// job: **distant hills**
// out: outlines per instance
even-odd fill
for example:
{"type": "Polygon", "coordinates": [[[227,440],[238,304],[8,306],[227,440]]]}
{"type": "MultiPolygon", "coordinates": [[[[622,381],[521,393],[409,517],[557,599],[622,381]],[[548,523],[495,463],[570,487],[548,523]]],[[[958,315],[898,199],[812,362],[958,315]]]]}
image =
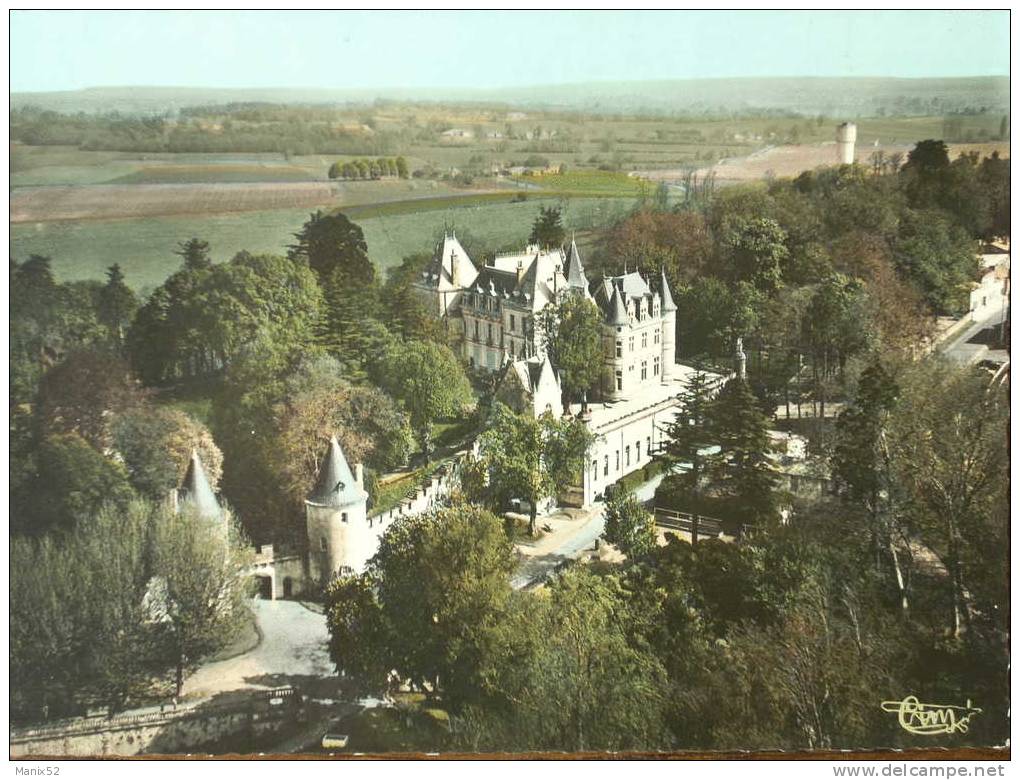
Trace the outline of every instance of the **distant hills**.
{"type": "Polygon", "coordinates": [[[68,113],[117,111],[134,114],[170,113],[187,106],[249,102],[292,104],[363,105],[379,101],[409,101],[478,104],[522,108],[620,114],[693,115],[761,113],[789,113],[837,117],[889,115],[935,115],[1009,111],[1009,77],[1002,76],[960,78],[742,78],[621,82],[600,82],[493,89],[436,88],[432,89],[367,89],[345,86],[329,89],[292,88],[238,89],[170,87],[107,87],[57,92],[27,92],[11,94],[11,108],[30,105],[68,113]]]}

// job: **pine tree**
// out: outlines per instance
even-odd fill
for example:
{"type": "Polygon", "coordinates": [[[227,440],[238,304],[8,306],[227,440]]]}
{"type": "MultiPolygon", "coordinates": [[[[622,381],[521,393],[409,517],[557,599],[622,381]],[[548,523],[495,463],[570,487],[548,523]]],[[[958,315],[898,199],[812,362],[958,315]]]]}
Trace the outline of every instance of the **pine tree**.
{"type": "Polygon", "coordinates": [[[530,243],[535,243],[543,247],[558,247],[563,243],[565,236],[565,230],[562,224],[560,207],[540,207],[540,213],[534,223],[529,239],[530,243]]]}
{"type": "Polygon", "coordinates": [[[194,237],[187,241],[178,243],[179,248],[174,252],[184,259],[185,267],[190,270],[202,270],[210,268],[212,264],[209,254],[209,243],[194,237]]]}
{"type": "Polygon", "coordinates": [[[136,295],[124,282],[124,276],[118,264],[114,264],[107,270],[107,282],[100,292],[98,315],[101,323],[109,330],[118,350],[123,349],[125,331],[133,318],[138,306],[138,301],[136,295]]]}
{"type": "Polygon", "coordinates": [[[731,503],[735,515],[746,524],[756,525],[774,520],[778,511],[775,494],[776,478],[767,459],[768,446],[767,419],[759,407],[758,402],[745,380],[735,376],[725,384],[711,405],[709,414],[710,428],[721,451],[710,469],[713,484],[731,503]]]}
{"type": "Polygon", "coordinates": [[[709,455],[702,452],[713,443],[709,412],[712,401],[712,389],[704,372],[697,371],[677,397],[679,404],[675,419],[666,429],[667,442],[661,457],[671,468],[680,464],[689,464],[690,468],[682,475],[677,475],[677,482],[689,491],[698,491],[709,455]]]}
{"type": "Polygon", "coordinates": [[[862,373],[854,401],[841,412],[836,422],[836,443],[831,462],[833,476],[838,493],[851,503],[863,506],[867,515],[875,568],[889,565],[895,578],[902,610],[908,609],[906,577],[897,547],[894,511],[896,488],[885,432],[900,390],[879,361],[874,361],[862,373]]]}

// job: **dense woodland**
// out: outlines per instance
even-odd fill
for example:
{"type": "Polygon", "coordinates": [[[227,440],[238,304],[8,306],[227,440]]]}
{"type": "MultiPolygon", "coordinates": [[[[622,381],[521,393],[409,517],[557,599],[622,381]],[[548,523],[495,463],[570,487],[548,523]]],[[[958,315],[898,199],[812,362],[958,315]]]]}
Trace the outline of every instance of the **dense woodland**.
{"type": "MultiPolygon", "coordinates": [[[[394,669],[451,713],[450,748],[524,749],[853,747],[914,744],[877,703],[919,691],[939,702],[973,700],[984,712],[953,744],[1002,742],[1006,735],[1008,644],[1008,397],[982,372],[920,359],[935,316],[964,314],[980,242],[1009,234],[1009,160],[949,157],[943,143],[923,140],[899,166],[825,168],[760,186],[690,193],[676,208],[661,200],[638,202],[630,215],[592,236],[587,275],[664,268],[679,306],[677,344],[684,361],[728,367],[735,337],[744,336],[750,352],[748,381],[732,380],[714,397],[694,387],[683,397],[666,463],[689,462],[705,442],[720,443],[719,455],[665,485],[675,501],[722,500],[751,531],[737,544],[672,540],[659,547],[644,508],[620,494],[611,500],[607,535],[627,556],[625,563],[574,567],[540,591],[512,592],[513,530],[496,517],[509,498],[554,495],[578,469],[579,429],[547,420],[528,422],[491,400],[492,382],[467,374],[446,324],[428,317],[410,287],[430,257],[416,254],[380,279],[359,227],[341,214],[313,214],[283,256],[241,254],[215,265],[202,239],[181,240],[181,267],[144,301],[127,288],[116,265],[105,281],[57,283],[44,256],[11,261],[11,459],[12,607],[33,611],[12,643],[13,682],[29,693],[51,685],[55,700],[125,706],[146,686],[111,687],[100,673],[115,656],[135,683],[218,646],[212,640],[169,656],[155,634],[122,638],[145,582],[174,573],[146,557],[160,523],[143,521],[179,480],[194,447],[250,539],[301,547],[302,501],[312,483],[324,436],[337,432],[350,461],[365,461],[372,502],[379,500],[376,476],[411,463],[426,464],[438,443],[438,426],[460,419],[485,432],[482,469],[503,479],[465,479],[466,502],[394,525],[365,575],[334,580],[326,592],[333,656],[352,688],[380,692],[394,669]],[[845,402],[838,421],[809,429],[813,449],[831,468],[836,492],[816,502],[793,502],[790,523],[779,523],[780,494],[765,472],[768,419],[791,395],[810,403],[845,402]],[[79,577],[94,569],[132,581],[89,585],[95,611],[68,612],[79,577]],[[96,545],[137,526],[134,542],[116,547],[124,567],[95,566],[96,545]],[[46,678],[73,658],[88,659],[88,673],[46,678]],[[44,590],[39,575],[75,553],[44,590]],[[158,660],[130,669],[124,656],[158,660]]],[[[570,376],[568,396],[585,390],[587,336],[549,347],[570,376]]],[[[551,313],[581,334],[598,332],[583,310],[551,313]]],[[[555,244],[557,215],[548,210],[535,216],[538,237],[555,244]]],[[[476,262],[491,249],[463,239],[476,262]]]]}

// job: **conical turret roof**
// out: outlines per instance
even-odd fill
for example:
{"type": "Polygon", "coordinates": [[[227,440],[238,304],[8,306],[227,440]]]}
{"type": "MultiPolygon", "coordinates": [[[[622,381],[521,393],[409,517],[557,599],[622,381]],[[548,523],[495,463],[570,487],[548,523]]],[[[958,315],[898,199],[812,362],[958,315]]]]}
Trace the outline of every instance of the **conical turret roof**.
{"type": "Polygon", "coordinates": [[[629,324],[629,317],[627,311],[626,305],[619,288],[614,285],[614,289],[613,296],[610,302],[607,318],[607,323],[614,326],[623,326],[629,324]]]}
{"type": "Polygon", "coordinates": [[[566,275],[569,286],[582,289],[587,290],[589,282],[586,277],[577,246],[573,237],[567,255],[567,270],[566,275]]]}
{"type": "Polygon", "coordinates": [[[222,518],[223,512],[206,475],[197,451],[193,449],[189,465],[178,493],[179,505],[189,504],[193,506],[200,516],[213,519],[222,518]]]}
{"type": "Polygon", "coordinates": [[[674,312],[678,309],[672,297],[664,270],[663,268],[660,272],[661,278],[662,312],[674,312]]]}
{"type": "Polygon", "coordinates": [[[307,499],[308,503],[320,506],[342,506],[364,500],[366,495],[363,489],[357,485],[356,481],[336,437],[332,436],[323,461],[320,467],[315,487],[307,499]]]}

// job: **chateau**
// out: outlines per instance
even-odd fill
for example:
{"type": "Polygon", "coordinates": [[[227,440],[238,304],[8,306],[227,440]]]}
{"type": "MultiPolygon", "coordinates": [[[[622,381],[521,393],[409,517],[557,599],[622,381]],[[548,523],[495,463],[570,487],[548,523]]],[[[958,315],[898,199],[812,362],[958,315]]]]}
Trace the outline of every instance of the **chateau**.
{"type": "MultiPolygon", "coordinates": [[[[572,415],[584,421],[595,435],[581,480],[579,502],[586,506],[597,501],[614,482],[651,462],[675,413],[677,398],[694,369],[675,362],[676,307],[664,273],[647,276],[637,271],[589,282],[575,241],[564,250],[527,246],[522,252],[497,255],[479,269],[453,235],[446,235],[436,248],[432,262],[416,286],[433,315],[447,320],[463,336],[463,358],[470,366],[497,374],[496,398],[523,414],[572,415]],[[596,304],[602,316],[602,371],[591,402],[564,408],[559,375],[544,349],[539,315],[545,307],[568,295],[582,296],[596,304]]],[[[345,567],[359,573],[377,550],[380,537],[398,517],[424,513],[447,495],[456,481],[456,466],[440,471],[393,510],[369,515],[361,464],[349,464],[335,436],[326,447],[314,487],[305,502],[307,556],[279,556],[267,544],[257,549],[255,573],[265,598],[289,597],[345,567]]],[[[216,504],[195,456],[180,497],[211,508],[216,504]]]]}
{"type": "Polygon", "coordinates": [[[565,249],[547,249],[532,245],[518,253],[498,254],[479,269],[453,234],[448,234],[437,245],[433,259],[416,286],[430,311],[456,325],[463,335],[464,360],[471,366],[501,373],[497,397],[520,412],[580,415],[597,437],[582,484],[583,504],[592,504],[610,485],[629,473],[648,464],[662,443],[663,429],[674,417],[677,396],[694,370],[676,362],[676,306],[664,273],[647,276],[637,271],[589,282],[575,240],[565,249]],[[566,295],[581,295],[594,302],[602,313],[603,359],[600,383],[592,391],[596,402],[567,409],[562,407],[558,374],[544,353],[538,315],[549,304],[566,295]]]}
{"type": "Polygon", "coordinates": [[[544,359],[543,339],[537,317],[546,306],[565,295],[581,295],[595,302],[603,315],[604,361],[601,383],[596,390],[599,399],[606,402],[626,399],[672,376],[675,357],[676,308],[664,272],[651,282],[638,271],[589,283],[575,241],[566,249],[544,249],[530,244],[520,253],[498,254],[479,270],[453,235],[446,235],[437,247],[434,258],[417,286],[431,311],[441,317],[460,321],[464,339],[464,358],[470,366],[495,371],[503,370],[508,362],[532,361],[540,363],[544,359]]]}

